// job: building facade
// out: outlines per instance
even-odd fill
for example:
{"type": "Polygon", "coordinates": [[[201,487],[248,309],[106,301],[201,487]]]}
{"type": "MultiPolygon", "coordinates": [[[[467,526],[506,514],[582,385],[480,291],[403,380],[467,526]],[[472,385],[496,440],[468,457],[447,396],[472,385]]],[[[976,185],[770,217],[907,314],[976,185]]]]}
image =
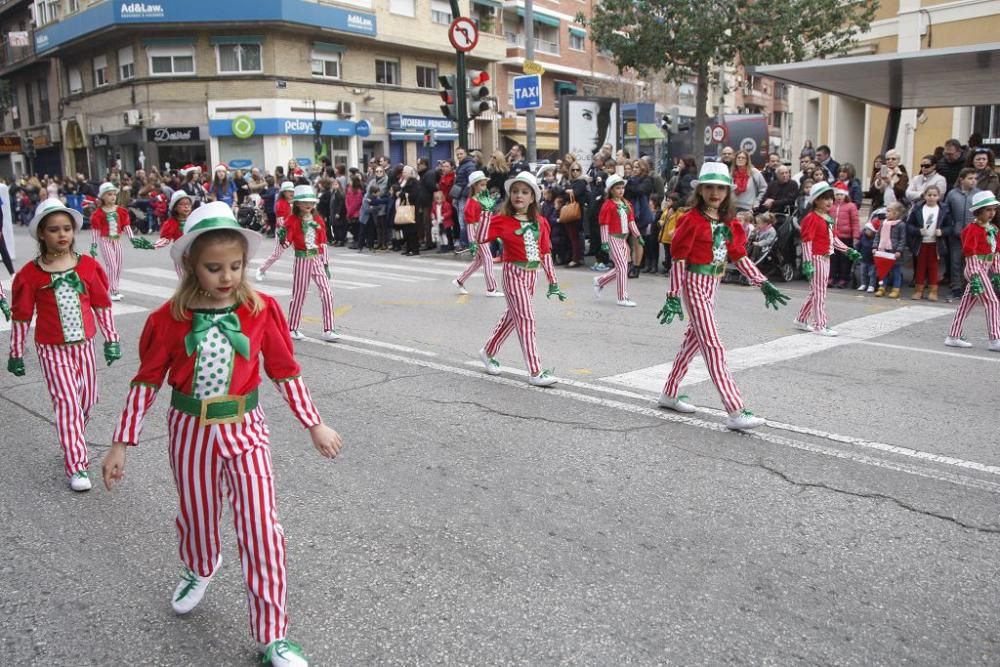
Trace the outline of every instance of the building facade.
{"type": "MultiPolygon", "coordinates": [[[[458,134],[440,111],[438,75],[455,72],[455,57],[446,32],[452,16],[435,0],[365,0],[256,2],[176,0],[157,3],[68,0],[30,3],[11,0],[10,4],[33,8],[32,56],[0,74],[19,92],[3,119],[0,144],[25,136],[23,127],[13,128],[13,114],[23,119],[28,110],[25,89],[33,85],[35,112],[39,105],[38,82],[45,76],[52,105],[47,126],[61,161],[61,173],[84,171],[100,177],[116,162],[128,171],[152,165],[176,168],[190,162],[271,169],[292,160],[307,166],[314,160],[315,127],[324,152],[333,162],[354,165],[377,154],[412,163],[422,149],[423,129],[437,129],[437,157],[452,155],[458,134]]],[[[468,67],[495,71],[492,65],[506,55],[502,35],[483,30],[477,46],[467,59],[468,67]]],[[[472,123],[469,143],[492,148],[498,130],[490,116],[472,123]]],[[[487,17],[494,5],[462,0],[463,14],[487,17]]]]}

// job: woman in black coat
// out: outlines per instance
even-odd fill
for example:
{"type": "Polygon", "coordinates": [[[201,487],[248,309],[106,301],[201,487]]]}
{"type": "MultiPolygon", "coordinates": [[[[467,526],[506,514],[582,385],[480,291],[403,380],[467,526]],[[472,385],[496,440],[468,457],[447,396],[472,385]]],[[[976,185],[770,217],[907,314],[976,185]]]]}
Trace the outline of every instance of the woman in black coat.
{"type": "MultiPolygon", "coordinates": [[[[421,186],[414,168],[408,165],[402,168],[395,197],[397,206],[402,205],[411,205],[415,207],[418,200],[421,186]]],[[[399,224],[395,225],[402,230],[405,247],[404,256],[412,256],[420,254],[418,227],[414,217],[414,222],[399,224]]]]}

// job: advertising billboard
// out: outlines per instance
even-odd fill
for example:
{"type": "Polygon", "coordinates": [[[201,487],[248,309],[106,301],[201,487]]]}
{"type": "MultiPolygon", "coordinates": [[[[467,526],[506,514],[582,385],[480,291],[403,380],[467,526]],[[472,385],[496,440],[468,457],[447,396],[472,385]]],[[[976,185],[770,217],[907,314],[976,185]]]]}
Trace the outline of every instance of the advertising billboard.
{"type": "Polygon", "coordinates": [[[562,95],[560,99],[560,153],[564,155],[570,152],[582,164],[585,172],[590,166],[593,157],[604,145],[610,145],[613,153],[620,147],[621,135],[620,101],[615,98],[562,95]]]}

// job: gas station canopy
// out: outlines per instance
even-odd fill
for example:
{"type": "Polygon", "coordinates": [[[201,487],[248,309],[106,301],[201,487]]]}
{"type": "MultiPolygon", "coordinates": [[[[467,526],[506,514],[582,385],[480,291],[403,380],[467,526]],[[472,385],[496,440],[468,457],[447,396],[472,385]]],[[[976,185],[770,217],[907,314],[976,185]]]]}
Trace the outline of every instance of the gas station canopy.
{"type": "Polygon", "coordinates": [[[815,60],[796,63],[751,67],[750,73],[801,87],[837,95],[892,109],[907,109],[987,105],[1000,103],[1000,86],[998,82],[1000,67],[1000,43],[992,43],[909,52],[815,60]]]}

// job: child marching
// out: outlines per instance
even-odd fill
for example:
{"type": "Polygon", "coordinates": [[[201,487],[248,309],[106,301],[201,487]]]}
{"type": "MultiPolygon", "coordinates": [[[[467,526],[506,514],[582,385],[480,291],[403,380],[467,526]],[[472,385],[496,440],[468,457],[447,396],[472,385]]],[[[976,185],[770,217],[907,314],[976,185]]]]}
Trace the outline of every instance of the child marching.
{"type": "Polygon", "coordinates": [[[854,261],[862,257],[859,252],[843,243],[834,233],[835,220],[828,214],[834,202],[834,190],[827,181],[820,181],[811,187],[808,198],[811,210],[801,221],[802,273],[810,282],[810,293],[793,323],[796,328],[830,337],[836,337],[839,333],[828,327],[828,322],[825,303],[830,275],[830,257],[835,250],[846,253],[849,260],[854,261]],[[814,315],[815,327],[809,325],[810,315],[814,315]]]}
{"type": "Polygon", "coordinates": [[[480,239],[485,237],[488,233],[491,218],[498,202],[491,197],[487,189],[489,178],[481,171],[476,170],[469,175],[470,196],[465,206],[464,219],[468,227],[469,250],[473,260],[459,276],[451,282],[458,290],[460,294],[469,294],[464,283],[482,266],[488,297],[503,297],[503,293],[498,291],[493,268],[493,260],[488,244],[482,245],[480,239]]]}
{"type": "Polygon", "coordinates": [[[617,290],[617,305],[625,307],[635,307],[637,304],[629,298],[627,289],[628,285],[628,273],[631,263],[628,241],[630,233],[637,238],[640,246],[645,246],[645,241],[637,227],[632,206],[624,197],[626,180],[619,175],[614,174],[607,179],[605,186],[608,196],[601,207],[598,218],[601,236],[601,251],[610,253],[614,264],[613,268],[602,275],[594,277],[593,282],[596,298],[600,298],[604,286],[616,280],[617,290]]]}
{"type": "Polygon", "coordinates": [[[974,214],[974,220],[961,231],[961,245],[965,263],[964,276],[968,282],[955,315],[949,334],[945,340],[945,345],[951,347],[969,348],[973,345],[963,337],[964,322],[976,301],[980,299],[985,307],[990,351],[1000,352],[1000,303],[996,294],[1000,287],[1000,256],[997,252],[997,240],[998,228],[993,222],[1000,203],[990,190],[974,193],[969,210],[974,214]]]}
{"type": "MultiPolygon", "coordinates": [[[[191,196],[182,190],[177,190],[171,196],[168,207],[168,219],[161,225],[159,238],[152,246],[157,249],[165,247],[175,242],[183,235],[185,222],[190,214],[193,206],[191,196]]],[[[178,277],[181,278],[183,269],[182,265],[175,265],[175,269],[178,273],[178,277]]]]}
{"type": "Polygon", "coordinates": [[[120,301],[122,297],[119,287],[122,269],[122,254],[119,237],[123,234],[129,238],[133,247],[140,249],[153,249],[153,245],[143,238],[134,236],[127,210],[116,203],[119,190],[113,183],[105,182],[99,187],[99,207],[91,216],[90,221],[92,233],[91,256],[97,258],[99,249],[104,262],[112,301],[120,301]]]}
{"type": "Polygon", "coordinates": [[[310,185],[299,185],[294,187],[294,195],[291,214],[284,220],[287,233],[287,241],[294,249],[293,291],[289,311],[290,336],[297,341],[306,338],[299,330],[303,306],[310,281],[315,283],[321,300],[324,331],[322,338],[328,341],[337,341],[341,337],[334,329],[333,299],[330,284],[330,272],[326,248],[326,236],[324,220],[314,213],[318,198],[310,185]]]}
{"type": "Polygon", "coordinates": [[[543,370],[537,353],[535,321],[532,302],[536,281],[536,269],[542,267],[549,282],[547,298],[555,296],[562,302],[566,299],[556,280],[551,254],[550,230],[548,223],[539,214],[540,191],[534,176],[526,171],[504,182],[507,196],[496,215],[492,217],[488,231],[480,236],[480,245],[484,246],[498,239],[502,241],[503,283],[507,307],[484,348],[480,350],[480,357],[488,374],[497,375],[502,371],[495,357],[512,330],[516,328],[526,365],[530,374],[529,381],[534,386],[550,386],[558,381],[549,370],[543,370]]]}
{"type": "Polygon", "coordinates": [[[291,214],[291,202],[294,196],[295,185],[289,181],[281,182],[278,198],[275,202],[274,209],[276,219],[275,240],[275,247],[272,253],[256,271],[255,279],[263,282],[267,270],[280,258],[287,247],[285,221],[291,214]]]}
{"type": "Polygon", "coordinates": [[[171,299],[148,317],[140,342],[140,364],[102,466],[104,482],[109,489],[124,476],[126,447],[137,445],[147,415],[165,378],[172,390],[168,414],[169,454],[179,501],[177,520],[180,559],[186,569],[170,601],[176,613],[185,615],[196,607],[221,564],[219,529],[225,487],[233,514],[250,613],[251,631],[265,660],[274,665],[307,665],[300,647],[289,641],[286,607],[286,542],[276,511],[268,427],[258,400],[260,363],[322,456],[333,459],[340,451],[341,436],[324,424],[301,377],[282,309],[272,297],[254,292],[247,279],[246,266],[262,238],[257,233],[240,227],[227,204],[214,201],[195,210],[187,221],[185,234],[170,248],[173,261],[185,264],[185,276],[171,299]]]}
{"type": "Polygon", "coordinates": [[[678,389],[695,354],[700,352],[728,414],[725,424],[729,429],[740,430],[761,426],[765,421],[745,408],[741,395],[728,368],[715,317],[715,300],[719,283],[730,260],[753,286],[760,286],[765,298],[765,307],[777,308],[787,303],[788,297],[771,285],[746,254],[746,237],[743,228],[736,220],[731,194],[732,181],[728,168],[722,163],[711,162],[703,165],[695,189],[692,207],[678,222],[671,246],[672,264],[670,288],[664,305],[658,314],[661,324],[670,324],[674,318],[684,319],[683,300],[691,319],[659,400],[660,406],[684,413],[694,413],[696,409],[678,389]]]}
{"type": "Polygon", "coordinates": [[[24,266],[15,276],[12,289],[12,324],[8,370],[16,376],[26,375],[23,358],[30,321],[36,316],[35,339],[39,360],[55,412],[56,430],[63,450],[65,472],[74,491],[87,491],[92,487],[88,475],[89,463],[85,433],[92,409],[98,400],[95,353],[93,339],[98,328],[104,339],[104,358],[108,365],[121,357],[119,338],[112,315],[107,276],[97,261],[74,252],[74,238],[82,223],[82,215],[53,198],[40,203],[29,226],[29,235],[38,242],[39,256],[24,266]]]}

